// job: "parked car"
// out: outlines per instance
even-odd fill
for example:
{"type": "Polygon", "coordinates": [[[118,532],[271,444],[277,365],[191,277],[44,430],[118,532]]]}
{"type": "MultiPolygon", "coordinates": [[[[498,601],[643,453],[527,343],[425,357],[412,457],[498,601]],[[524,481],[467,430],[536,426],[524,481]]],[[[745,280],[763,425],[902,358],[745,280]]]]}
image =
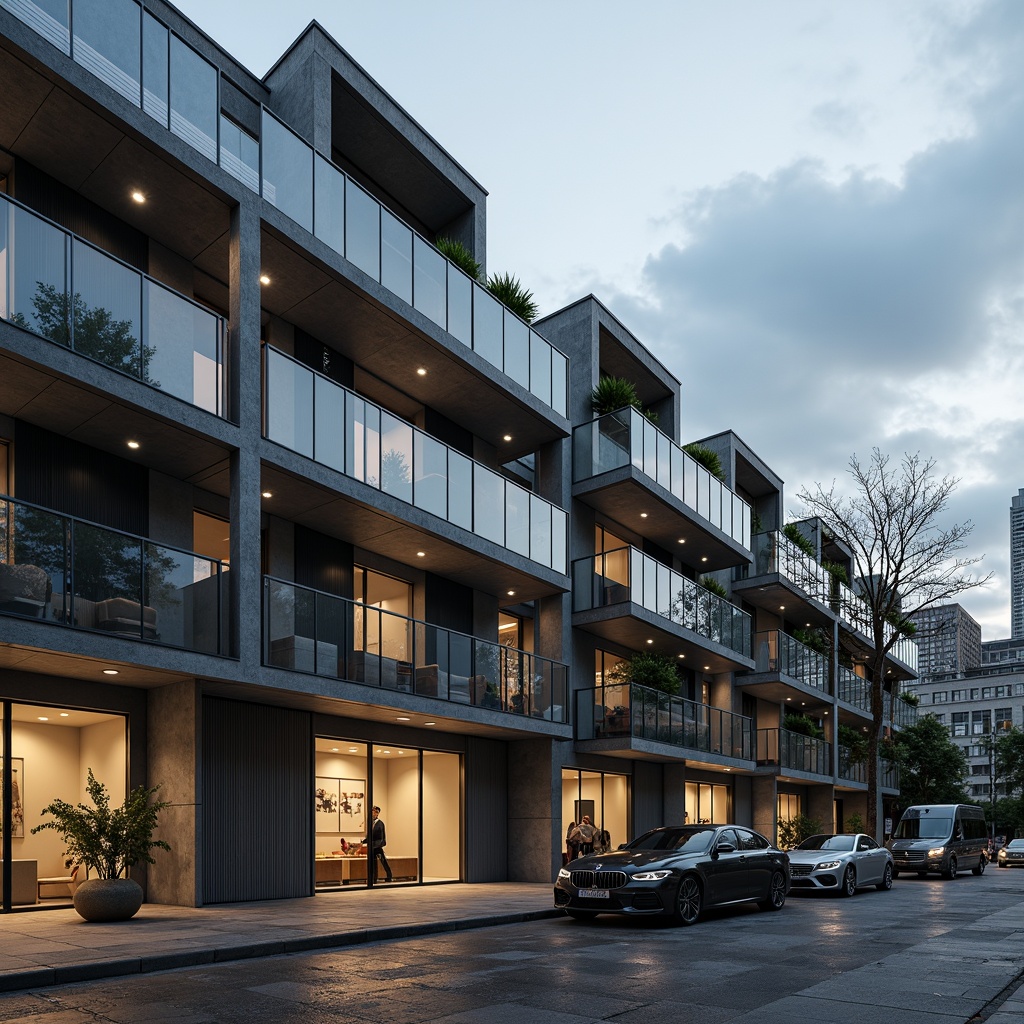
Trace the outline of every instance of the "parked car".
{"type": "Polygon", "coordinates": [[[913,806],[905,810],[897,827],[887,845],[894,855],[894,877],[903,872],[916,871],[920,878],[931,872],[937,872],[947,879],[954,879],[958,872],[969,868],[975,876],[983,875],[987,862],[984,853],[987,849],[986,826],[984,812],[979,806],[963,804],[913,806]]]}
{"type": "Polygon", "coordinates": [[[667,826],[648,831],[617,851],[590,855],[571,862],[559,871],[554,891],[554,903],[578,921],[604,913],[669,916],[684,924],[694,924],[706,908],[753,901],[766,910],[782,909],[791,882],[788,856],[761,835],[745,827],[732,825],[667,826]]]}
{"type": "Polygon", "coordinates": [[[792,888],[835,892],[843,896],[853,896],[858,888],[873,885],[882,891],[891,889],[894,871],[892,853],[866,834],[820,834],[809,837],[789,852],[792,888]]]}
{"type": "Polygon", "coordinates": [[[1020,867],[1024,867],[1024,839],[1014,839],[1007,845],[999,849],[997,856],[997,864],[999,868],[1020,867]]]}

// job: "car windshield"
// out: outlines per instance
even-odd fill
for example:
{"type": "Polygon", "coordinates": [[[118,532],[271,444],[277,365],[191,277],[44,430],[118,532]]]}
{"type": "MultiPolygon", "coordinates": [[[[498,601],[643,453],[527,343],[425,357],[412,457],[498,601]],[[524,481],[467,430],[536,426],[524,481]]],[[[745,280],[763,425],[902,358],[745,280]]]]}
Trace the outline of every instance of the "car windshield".
{"type": "Polygon", "coordinates": [[[902,819],[899,824],[893,837],[895,839],[931,839],[946,838],[950,836],[952,829],[952,819],[948,817],[917,817],[902,819]]]}
{"type": "Polygon", "coordinates": [[[854,849],[856,837],[851,835],[815,835],[801,842],[795,849],[802,850],[817,850],[850,851],[854,849]]]}
{"type": "Polygon", "coordinates": [[[1024,839],[1015,839],[1010,842],[1007,846],[1008,849],[1019,850],[1024,850],[1024,839]]]}
{"type": "Polygon", "coordinates": [[[706,851],[715,832],[713,827],[692,826],[669,829],[659,829],[648,832],[629,843],[627,849],[631,850],[674,851],[691,853],[706,851]]]}

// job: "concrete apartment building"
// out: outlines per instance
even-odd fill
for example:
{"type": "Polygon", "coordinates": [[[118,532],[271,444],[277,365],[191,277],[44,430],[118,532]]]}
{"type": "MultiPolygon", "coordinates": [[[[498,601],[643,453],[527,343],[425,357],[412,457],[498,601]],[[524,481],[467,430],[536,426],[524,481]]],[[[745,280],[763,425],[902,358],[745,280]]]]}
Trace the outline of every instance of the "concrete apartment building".
{"type": "Polygon", "coordinates": [[[981,625],[959,603],[948,603],[929,608],[910,616],[917,629],[915,639],[918,649],[918,663],[919,679],[909,685],[916,685],[945,676],[954,676],[979,667],[982,661],[981,625]]]}
{"type": "MultiPolygon", "coordinates": [[[[838,742],[838,726],[868,727],[864,604],[820,565],[850,560],[811,522],[799,524],[812,555],[783,535],[783,482],[743,440],[728,432],[704,440],[726,468],[720,481],[683,451],[679,381],[592,295],[528,326],[434,248],[442,236],[459,240],[486,266],[486,190],[313,22],[261,80],[161,0],[0,0],[0,493],[0,688],[3,770],[3,910],[49,897],[36,879],[63,873],[60,838],[30,831],[51,799],[81,800],[89,767],[118,800],[136,785],[160,785],[167,852],[139,876],[149,901],[187,905],[305,896],[370,884],[368,860],[340,852],[366,835],[369,806],[381,805],[395,884],[553,879],[569,822],[588,812],[619,843],[665,821],[735,820],[774,835],[779,819],[806,812],[828,824],[866,810],[865,771],[838,742]],[[683,691],[673,698],[624,682],[615,667],[639,652],[659,652],[677,662],[683,691]],[[629,378],[658,423],[630,408],[595,417],[588,396],[602,374],[629,378]],[[784,729],[789,710],[810,715],[823,739],[784,729]],[[835,654],[818,654],[793,634],[817,626],[835,654]]],[[[902,640],[886,675],[898,687],[916,677],[916,646],[902,640]]],[[[895,799],[898,780],[887,770],[883,798],[895,799]]]]}

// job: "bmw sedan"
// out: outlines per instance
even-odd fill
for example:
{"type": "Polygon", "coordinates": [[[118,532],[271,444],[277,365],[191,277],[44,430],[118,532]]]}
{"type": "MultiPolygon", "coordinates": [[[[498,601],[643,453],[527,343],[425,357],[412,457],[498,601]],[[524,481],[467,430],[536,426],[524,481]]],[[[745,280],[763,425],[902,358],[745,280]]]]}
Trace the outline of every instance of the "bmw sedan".
{"type": "Polygon", "coordinates": [[[651,830],[613,853],[587,855],[560,869],[554,891],[554,904],[578,920],[593,918],[600,913],[669,916],[681,924],[694,924],[706,908],[753,901],[766,910],[782,909],[789,889],[790,877],[788,857],[757,832],[734,825],[667,826],[651,830]]]}
{"type": "Polygon", "coordinates": [[[893,857],[889,850],[877,844],[870,836],[863,834],[823,834],[810,837],[789,852],[793,889],[829,891],[845,896],[853,896],[859,887],[874,885],[880,890],[891,890],[894,872],[893,857]]]}
{"type": "Polygon", "coordinates": [[[1024,839],[1015,839],[1005,846],[1001,847],[997,855],[997,864],[999,868],[1016,867],[1024,867],[1024,839]]]}

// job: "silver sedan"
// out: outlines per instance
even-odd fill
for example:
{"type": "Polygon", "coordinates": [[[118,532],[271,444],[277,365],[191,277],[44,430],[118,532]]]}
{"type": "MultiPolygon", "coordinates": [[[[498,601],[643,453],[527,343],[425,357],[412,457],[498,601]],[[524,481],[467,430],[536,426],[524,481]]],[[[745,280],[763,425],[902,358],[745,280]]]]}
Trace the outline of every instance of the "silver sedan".
{"type": "Polygon", "coordinates": [[[822,890],[836,892],[843,896],[853,896],[859,887],[874,885],[880,890],[891,890],[893,877],[893,859],[890,851],[876,843],[870,836],[863,834],[821,834],[810,837],[789,851],[792,890],[822,890]]]}

